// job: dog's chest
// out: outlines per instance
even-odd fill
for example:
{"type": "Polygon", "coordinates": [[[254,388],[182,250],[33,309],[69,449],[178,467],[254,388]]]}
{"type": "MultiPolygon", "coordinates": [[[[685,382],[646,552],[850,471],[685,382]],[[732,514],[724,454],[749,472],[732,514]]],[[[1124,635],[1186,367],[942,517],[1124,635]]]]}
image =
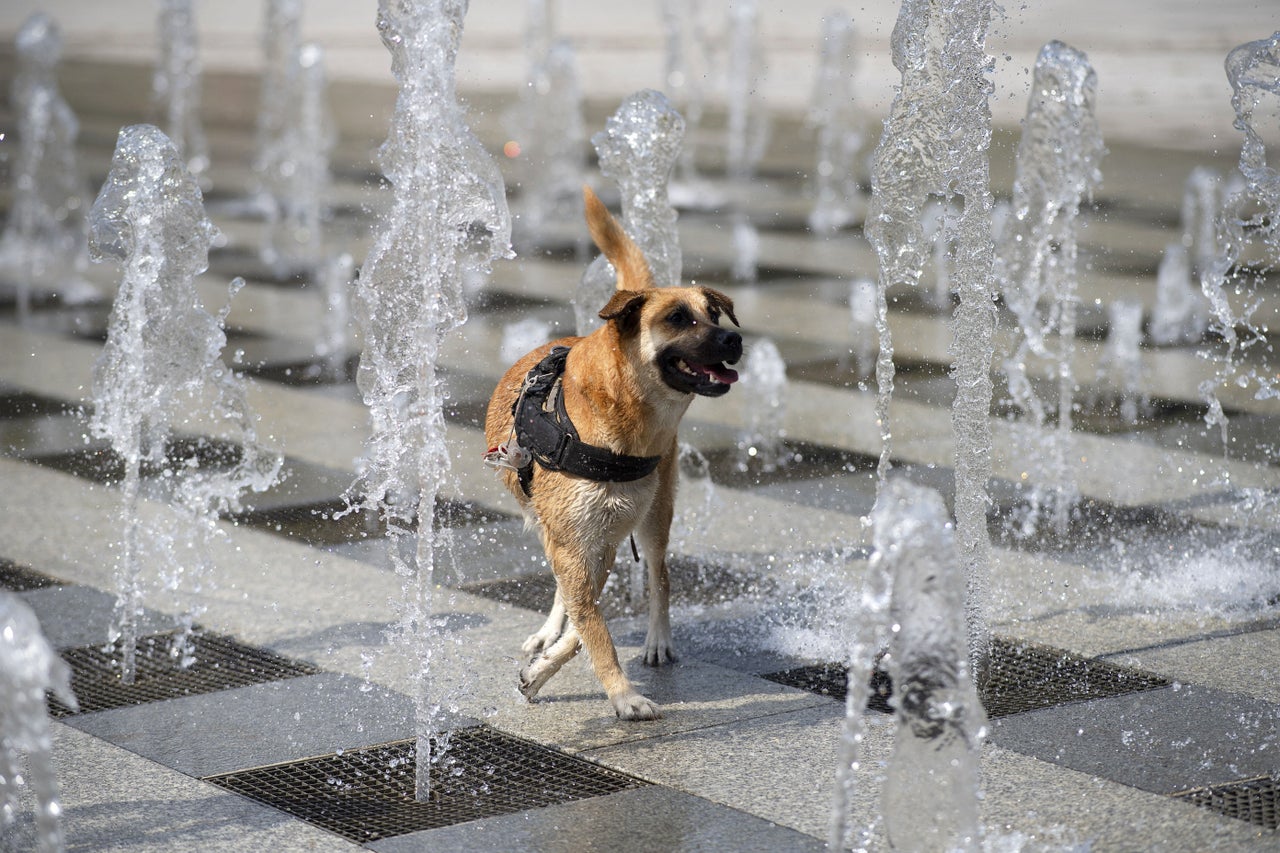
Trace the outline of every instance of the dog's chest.
{"type": "Polygon", "coordinates": [[[569,510],[576,524],[588,532],[621,527],[629,530],[652,502],[655,492],[657,476],[649,476],[640,481],[622,483],[578,481],[574,484],[569,510]]]}

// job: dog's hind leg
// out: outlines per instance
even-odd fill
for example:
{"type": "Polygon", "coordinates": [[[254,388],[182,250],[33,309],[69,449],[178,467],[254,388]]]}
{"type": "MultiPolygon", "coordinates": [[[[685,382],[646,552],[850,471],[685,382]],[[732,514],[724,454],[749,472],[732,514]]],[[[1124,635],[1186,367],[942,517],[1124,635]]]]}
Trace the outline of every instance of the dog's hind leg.
{"type": "Polygon", "coordinates": [[[549,648],[563,635],[567,618],[567,614],[558,582],[557,584],[553,605],[546,620],[539,630],[528,637],[522,646],[522,651],[526,654],[534,654],[549,648]]]}
{"type": "Polygon", "coordinates": [[[635,532],[647,566],[649,591],[648,612],[649,617],[644,659],[647,666],[659,666],[676,660],[671,632],[669,612],[670,585],[666,559],[670,527],[674,512],[674,498],[677,454],[674,449],[666,454],[659,470],[659,486],[653,502],[635,532]]]}

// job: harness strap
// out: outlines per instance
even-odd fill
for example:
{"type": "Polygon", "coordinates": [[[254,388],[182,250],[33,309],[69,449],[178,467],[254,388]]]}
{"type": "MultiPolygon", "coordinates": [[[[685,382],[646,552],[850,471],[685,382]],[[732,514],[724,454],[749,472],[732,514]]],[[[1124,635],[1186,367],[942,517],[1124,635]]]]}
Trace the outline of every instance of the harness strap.
{"type": "Polygon", "coordinates": [[[661,460],[661,456],[645,457],[618,454],[608,449],[582,442],[565,409],[561,385],[569,348],[561,346],[555,348],[527,374],[524,387],[513,408],[514,427],[518,444],[529,451],[533,460],[518,470],[519,481],[527,496],[532,491],[532,461],[551,471],[558,471],[600,482],[628,482],[640,479],[654,471],[661,460]]]}

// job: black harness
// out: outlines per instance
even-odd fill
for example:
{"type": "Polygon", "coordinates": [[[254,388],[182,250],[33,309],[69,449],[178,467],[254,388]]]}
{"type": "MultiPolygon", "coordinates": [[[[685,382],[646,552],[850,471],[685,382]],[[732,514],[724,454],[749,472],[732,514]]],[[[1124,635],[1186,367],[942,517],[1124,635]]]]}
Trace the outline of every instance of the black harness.
{"type": "Polygon", "coordinates": [[[566,412],[562,390],[562,380],[569,348],[558,345],[527,374],[523,388],[513,407],[514,431],[518,445],[528,451],[532,458],[517,468],[519,481],[526,496],[532,493],[533,460],[550,471],[560,471],[594,481],[611,482],[629,482],[643,478],[655,470],[662,456],[645,457],[617,454],[608,449],[583,443],[566,412]]]}

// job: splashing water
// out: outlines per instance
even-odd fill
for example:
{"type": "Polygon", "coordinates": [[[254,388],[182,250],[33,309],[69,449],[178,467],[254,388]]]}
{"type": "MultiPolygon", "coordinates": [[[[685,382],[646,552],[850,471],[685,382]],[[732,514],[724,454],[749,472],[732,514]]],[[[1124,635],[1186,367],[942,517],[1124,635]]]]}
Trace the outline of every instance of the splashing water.
{"type": "MultiPolygon", "coordinates": [[[[199,544],[215,533],[218,512],[237,510],[242,491],[267,489],[277,478],[282,459],[259,448],[241,382],[218,358],[225,341],[223,315],[216,317],[203,310],[193,279],[207,267],[209,248],[218,232],[205,214],[200,190],[171,141],[153,125],[133,125],[120,131],[109,173],[89,216],[91,259],[118,261],[124,269],[110,317],[106,342],[93,370],[94,412],[89,424],[92,435],[106,440],[125,463],[122,489],[123,539],[117,561],[117,613],[111,641],[119,639],[123,653],[121,680],[130,684],[134,676],[137,622],[142,610],[140,491],[142,463],[161,464],[182,402],[208,403],[206,392],[212,388],[211,413],[216,421],[226,421],[240,450],[239,460],[228,469],[211,472],[184,465],[176,476],[175,499],[186,515],[169,523],[181,525],[181,533],[155,530],[149,540],[158,547],[167,542],[189,543],[197,565],[204,559],[199,544]]],[[[183,567],[171,547],[158,556],[176,579],[186,572],[200,580],[200,565],[183,567]]],[[[196,615],[191,609],[184,618],[186,629],[176,651],[181,656],[196,615]]],[[[232,284],[232,294],[244,283],[239,279],[232,284]]]]}
{"type": "Polygon", "coordinates": [[[535,317],[529,317],[504,325],[499,354],[500,364],[513,364],[526,354],[550,341],[552,333],[552,326],[545,321],[535,317]]]}
{"type": "Polygon", "coordinates": [[[58,781],[51,765],[52,741],[46,703],[46,692],[50,692],[73,711],[79,708],[70,686],[71,670],[52,649],[43,635],[34,612],[16,596],[0,589],[0,833],[8,834],[17,817],[19,787],[28,784],[35,796],[36,812],[37,849],[43,853],[53,853],[64,849],[58,781]],[[25,775],[20,765],[21,753],[26,755],[27,770],[25,775]]]}
{"type": "Polygon", "coordinates": [[[726,74],[726,172],[731,182],[744,184],[752,178],[766,147],[769,131],[766,113],[757,102],[763,89],[765,65],[758,35],[758,12],[756,0],[740,0],[730,5],[728,29],[729,50],[726,74]]]}
{"type": "Polygon", "coordinates": [[[274,202],[268,206],[262,257],[278,277],[284,278],[299,272],[310,273],[320,264],[324,253],[324,223],[328,216],[327,197],[331,182],[330,156],[338,135],[329,113],[323,51],[317,44],[307,43],[292,56],[295,97],[289,99],[278,142],[283,155],[260,173],[263,189],[274,202]]]}
{"type": "Polygon", "coordinates": [[[1022,137],[1018,150],[1012,212],[996,263],[996,272],[1006,303],[1019,321],[1018,348],[1004,361],[1011,398],[1029,421],[1028,429],[1020,433],[1030,481],[1026,496],[1024,533],[1036,530],[1046,515],[1056,533],[1065,533],[1078,493],[1071,464],[1072,418],[1076,380],[1073,375],[1077,304],[1077,219],[1080,207],[1102,179],[1098,165],[1105,152],[1094,116],[1096,76],[1084,53],[1054,40],[1043,47],[1037,59],[1022,137]],[[1029,378],[1029,364],[1036,359],[1044,361],[1055,381],[1056,399],[1047,402],[1039,397],[1029,378]],[[1056,409],[1057,423],[1052,433],[1047,431],[1048,412],[1056,409]]]}
{"type": "Polygon", "coordinates": [[[379,153],[381,167],[392,187],[392,204],[358,278],[357,302],[364,343],[357,381],[374,423],[361,474],[351,490],[365,508],[376,510],[387,523],[390,559],[406,583],[406,604],[400,627],[414,666],[417,755],[416,795],[424,801],[430,792],[430,742],[441,707],[431,676],[436,641],[432,627],[436,541],[433,506],[449,469],[441,383],[436,371],[443,336],[466,321],[464,273],[510,255],[510,222],[502,179],[494,161],[468,129],[456,95],[455,65],[468,3],[464,0],[381,0],[376,23],[400,88],[388,136],[379,153]],[[416,517],[417,533],[414,555],[407,559],[400,546],[412,532],[416,517]]]}
{"type": "Polygon", "coordinates": [[[1220,249],[1217,259],[1200,279],[1202,292],[1209,303],[1210,327],[1225,343],[1225,352],[1204,354],[1217,362],[1216,376],[1202,383],[1199,391],[1208,404],[1207,425],[1219,427],[1225,453],[1228,443],[1228,423],[1216,394],[1216,388],[1231,380],[1243,388],[1254,386],[1257,400],[1280,398],[1280,383],[1272,366],[1243,370],[1239,363],[1242,352],[1255,347],[1256,359],[1265,361],[1261,353],[1270,353],[1265,327],[1254,323],[1252,316],[1259,304],[1258,289],[1263,286],[1266,273],[1280,263],[1280,169],[1268,162],[1268,142],[1280,120],[1280,30],[1268,38],[1240,45],[1228,54],[1225,65],[1236,115],[1235,126],[1245,134],[1238,163],[1245,185],[1228,194],[1216,225],[1216,241],[1220,249]],[[1263,258],[1261,269],[1244,267],[1238,263],[1249,245],[1257,245],[1263,258]],[[1228,285],[1237,298],[1238,310],[1228,298],[1228,285]]]}
{"type": "Polygon", "coordinates": [[[318,278],[325,303],[325,310],[322,318],[320,339],[317,343],[316,354],[323,363],[326,376],[335,379],[339,378],[345,373],[345,364],[352,345],[350,296],[355,272],[355,261],[351,254],[344,252],[330,258],[321,267],[318,278]]]}
{"type": "Polygon", "coordinates": [[[704,81],[711,79],[713,70],[711,41],[703,14],[704,6],[701,0],[662,0],[662,14],[665,42],[665,89],[686,121],[685,143],[678,159],[677,171],[679,187],[687,198],[680,198],[691,206],[706,206],[714,200],[714,191],[699,177],[696,161],[697,137],[705,107],[704,81]]]}
{"type": "Polygon", "coordinates": [[[1120,418],[1125,424],[1135,424],[1146,402],[1142,388],[1143,373],[1141,355],[1143,307],[1136,301],[1118,300],[1109,305],[1108,334],[1100,368],[1100,383],[1102,388],[1118,402],[1120,418]]]}
{"type": "Polygon", "coordinates": [[[875,370],[877,354],[878,337],[877,322],[879,317],[878,310],[876,283],[869,279],[858,279],[851,283],[849,297],[851,350],[856,375],[860,381],[871,377],[875,370]]]}
{"type": "Polygon", "coordinates": [[[942,498],[937,492],[899,480],[892,483],[885,500],[873,514],[876,554],[892,577],[890,647],[885,660],[894,688],[897,733],[887,769],[881,805],[890,845],[900,850],[980,850],[978,758],[986,732],[986,719],[970,669],[963,607],[965,590],[958,571],[953,533],[942,498]]]}
{"type": "Polygon", "coordinates": [[[301,28],[302,0],[269,0],[265,3],[262,36],[263,68],[260,80],[259,100],[255,129],[253,168],[258,179],[254,192],[254,203],[266,217],[278,217],[276,190],[292,157],[289,140],[290,115],[295,112],[298,99],[298,53],[301,47],[301,28]]]}
{"type": "Polygon", "coordinates": [[[1214,226],[1221,206],[1221,176],[1213,170],[1198,166],[1187,176],[1181,209],[1182,235],[1180,242],[1167,245],[1157,272],[1157,293],[1149,330],[1152,341],[1159,345],[1199,342],[1208,326],[1208,306],[1198,286],[1192,284],[1211,274],[1219,253],[1214,226]]]}
{"type": "Polygon", "coordinates": [[[96,289],[81,277],[87,264],[85,215],[89,204],[75,148],[79,123],[58,89],[57,70],[63,44],[57,25],[47,14],[35,13],[22,25],[15,39],[18,67],[11,86],[11,100],[18,132],[18,151],[13,165],[12,198],[4,231],[0,238],[0,272],[15,285],[18,319],[25,320],[29,313],[32,288],[50,291],[69,301],[81,301],[96,296],[96,289]]]}
{"type": "Polygon", "coordinates": [[[858,155],[862,148],[865,134],[864,122],[854,106],[853,82],[855,78],[854,27],[846,16],[834,14],[823,17],[822,25],[822,48],[817,79],[807,121],[808,125],[816,130],[817,150],[812,192],[815,201],[807,219],[810,229],[819,234],[831,234],[859,219],[863,212],[856,168],[858,155]]]}
{"type": "Polygon", "coordinates": [[[992,0],[904,0],[892,36],[893,61],[902,78],[874,156],[871,200],[864,229],[879,261],[878,299],[880,350],[876,371],[882,450],[878,473],[878,494],[887,480],[892,433],[888,406],[893,388],[893,345],[887,322],[887,294],[890,289],[919,284],[929,243],[924,239],[922,217],[932,194],[963,202],[953,232],[956,241],[954,279],[959,298],[953,329],[954,374],[957,388],[952,417],[956,446],[955,476],[957,539],[969,586],[967,604],[974,671],[984,678],[988,642],[984,610],[990,546],[986,525],[987,483],[991,473],[989,413],[992,393],[990,367],[996,314],[992,281],[992,200],[989,176],[991,61],[984,48],[993,5],[992,0]]]}
{"type": "Polygon", "coordinates": [[[934,286],[931,295],[934,306],[939,310],[949,309],[952,304],[952,291],[951,270],[953,262],[953,240],[948,228],[948,222],[954,222],[960,213],[953,206],[936,203],[926,206],[924,217],[925,237],[931,241],[933,249],[934,286]]]}
{"type": "MultiPolygon", "coordinates": [[[[652,90],[643,90],[627,97],[606,123],[606,128],[592,137],[592,143],[598,153],[601,172],[616,183],[621,195],[622,225],[643,252],[650,266],[655,286],[671,286],[679,283],[682,270],[682,256],[677,227],[677,214],[669,199],[668,183],[684,137],[684,120],[662,93],[652,90]]],[[[616,273],[606,258],[599,256],[589,265],[573,298],[578,335],[584,335],[603,324],[597,314],[615,291],[616,273]]]]}
{"type": "Polygon", "coordinates": [[[547,0],[528,0],[525,49],[528,64],[527,81],[508,119],[513,138],[518,140],[520,152],[514,164],[518,170],[521,207],[522,241],[534,247],[547,244],[555,225],[577,226],[581,219],[581,190],[585,168],[583,143],[585,136],[581,88],[575,51],[570,41],[554,38],[551,3],[547,0]]]}
{"type": "Polygon", "coordinates": [[[828,846],[830,850],[870,849],[878,820],[860,827],[854,815],[855,790],[868,773],[860,761],[872,672],[877,662],[886,668],[892,680],[897,731],[882,790],[880,814],[891,848],[905,850],[981,850],[979,759],[987,723],[970,665],[964,609],[965,585],[956,569],[959,561],[952,528],[941,496],[936,491],[892,477],[883,489],[871,516],[874,550],[868,564],[860,597],[849,616],[848,692],[828,846]]]}
{"type": "Polygon", "coordinates": [[[745,395],[752,402],[745,410],[742,430],[737,439],[738,457],[737,468],[741,471],[755,470],[765,472],[775,471],[786,463],[785,430],[787,377],[785,363],[774,342],[767,338],[761,338],[750,347],[746,365],[741,378],[745,395]]]}
{"type": "Polygon", "coordinates": [[[1217,238],[1215,225],[1224,198],[1222,177],[1214,170],[1204,167],[1196,167],[1188,174],[1181,209],[1181,221],[1183,226],[1182,243],[1187,249],[1197,279],[1209,273],[1221,253],[1217,238]]]}
{"type": "Polygon", "coordinates": [[[734,213],[731,219],[732,227],[733,258],[730,273],[732,280],[739,283],[748,283],[757,281],[760,252],[760,232],[744,213],[739,211],[734,213]]]}
{"type": "Polygon", "coordinates": [[[1202,295],[1192,285],[1192,273],[1187,250],[1182,242],[1167,243],[1157,270],[1156,297],[1149,326],[1149,332],[1152,342],[1158,345],[1175,345],[1199,340],[1208,324],[1202,295]]]}
{"type": "Polygon", "coordinates": [[[680,498],[671,528],[671,553],[691,554],[705,547],[705,531],[718,517],[723,502],[711,478],[710,463],[706,456],[694,446],[681,441],[678,445],[678,466],[680,474],[680,487],[677,493],[680,498]]]}
{"type": "Polygon", "coordinates": [[[152,100],[166,134],[182,157],[186,167],[197,178],[202,179],[210,165],[208,147],[200,115],[202,70],[198,52],[197,31],[192,0],[161,0],[158,21],[158,59],[153,78],[152,100]]]}

